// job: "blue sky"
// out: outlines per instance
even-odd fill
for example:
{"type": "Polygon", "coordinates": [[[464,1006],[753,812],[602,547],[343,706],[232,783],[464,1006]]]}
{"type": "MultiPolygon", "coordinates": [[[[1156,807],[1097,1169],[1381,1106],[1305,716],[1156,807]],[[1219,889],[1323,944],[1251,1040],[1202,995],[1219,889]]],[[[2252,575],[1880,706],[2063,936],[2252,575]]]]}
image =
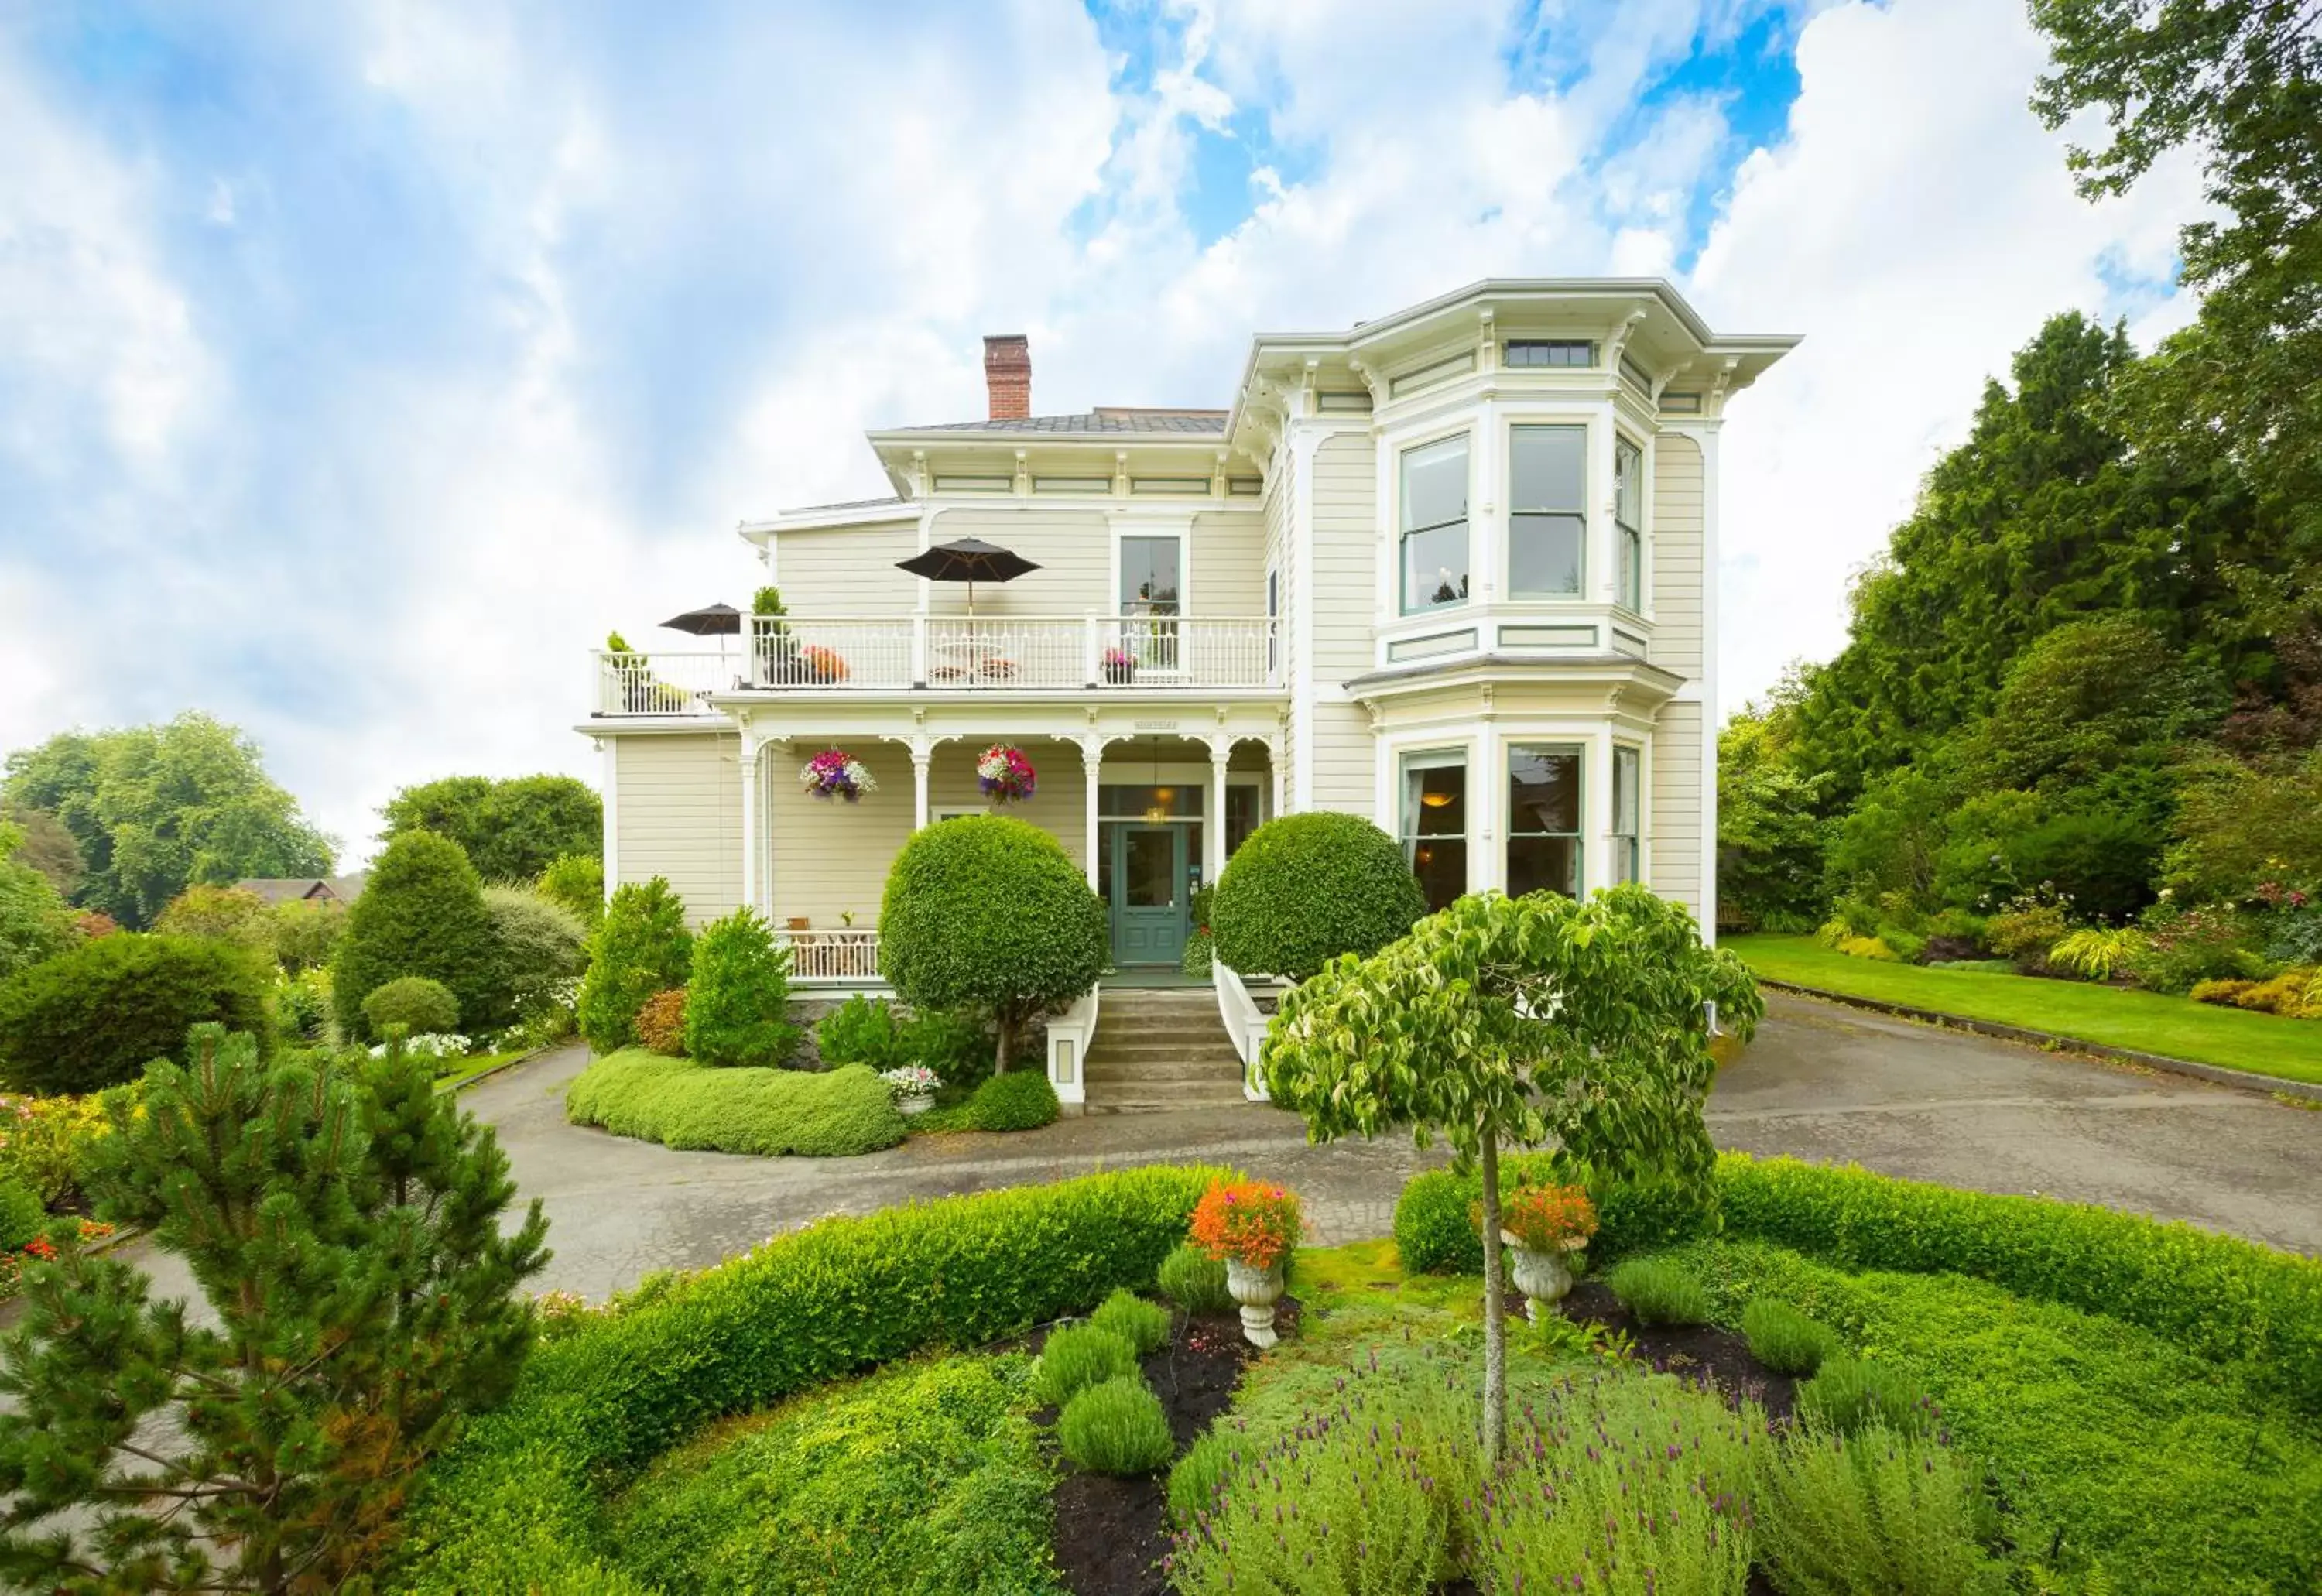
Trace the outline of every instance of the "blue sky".
{"type": "Polygon", "coordinates": [[[1777,5],[1760,0],[1447,0],[1423,7],[1327,0],[984,6],[716,4],[672,9],[545,0],[352,0],[343,6],[96,0],[0,13],[0,141],[13,152],[0,211],[0,750],[60,730],[206,708],[250,727],[315,815],[361,851],[394,786],[457,771],[594,770],[575,720],[593,639],[748,587],[754,570],[729,528],[786,505],[879,491],[863,428],[976,414],[980,333],[1028,331],[1039,409],[1110,403],[1221,403],[1254,328],[1345,324],[1488,274],[1667,274],[1722,327],[1806,333],[1801,352],[1736,406],[1725,445],[1723,700],[1732,705],[1839,637],[1847,574],[1876,549],[1935,451],[1958,435],[1982,377],[2058,308],[2126,315],[2145,336],[2183,321],[2169,242],[2193,188],[2174,169],[2125,202],[2083,205],[2024,101],[2041,57],[2016,0],[1777,5]]]}

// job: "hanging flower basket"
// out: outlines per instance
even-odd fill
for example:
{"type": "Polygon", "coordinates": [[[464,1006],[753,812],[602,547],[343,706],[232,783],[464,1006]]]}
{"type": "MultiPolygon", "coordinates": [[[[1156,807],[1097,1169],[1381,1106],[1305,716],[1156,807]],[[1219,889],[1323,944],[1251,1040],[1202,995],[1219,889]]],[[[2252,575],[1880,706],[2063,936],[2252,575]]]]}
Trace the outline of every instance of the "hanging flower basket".
{"type": "Polygon", "coordinates": [[[1029,799],[1035,792],[1036,778],[1034,768],[1021,751],[1011,745],[997,744],[984,751],[975,764],[982,793],[997,804],[1029,799]]]}
{"type": "Polygon", "coordinates": [[[859,760],[841,750],[830,749],[816,755],[800,769],[799,778],[801,787],[809,796],[821,799],[841,798],[853,804],[865,793],[876,790],[878,785],[868,770],[859,760]]]}

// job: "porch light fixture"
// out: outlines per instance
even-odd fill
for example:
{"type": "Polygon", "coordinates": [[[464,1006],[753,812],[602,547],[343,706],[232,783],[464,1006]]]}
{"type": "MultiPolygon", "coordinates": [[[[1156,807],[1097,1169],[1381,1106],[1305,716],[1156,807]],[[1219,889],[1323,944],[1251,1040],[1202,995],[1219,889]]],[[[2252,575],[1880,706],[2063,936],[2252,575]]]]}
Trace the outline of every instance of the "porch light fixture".
{"type": "Polygon", "coordinates": [[[1168,818],[1168,807],[1171,794],[1169,789],[1160,786],[1157,736],[1151,741],[1154,783],[1151,789],[1153,799],[1145,811],[1144,817],[1148,824],[1162,824],[1168,818]]]}

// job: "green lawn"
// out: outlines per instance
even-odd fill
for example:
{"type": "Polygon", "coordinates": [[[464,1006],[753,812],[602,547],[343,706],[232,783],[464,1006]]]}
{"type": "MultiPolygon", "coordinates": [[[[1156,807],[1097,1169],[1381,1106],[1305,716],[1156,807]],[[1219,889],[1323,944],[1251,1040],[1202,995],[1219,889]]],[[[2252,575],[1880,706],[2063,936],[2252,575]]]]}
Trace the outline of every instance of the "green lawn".
{"type": "Polygon", "coordinates": [[[1757,973],[1771,980],[1956,1016],[2040,1030],[2072,1039],[2322,1084],[2322,1024],[2212,1006],[2148,992],[2006,973],[1889,963],[1842,955],[1805,936],[1748,935],[1722,939],[1757,973]]]}
{"type": "Polygon", "coordinates": [[[477,1055],[447,1061],[436,1077],[438,1090],[453,1090],[524,1055],[526,1050],[520,1049],[477,1055]]]}

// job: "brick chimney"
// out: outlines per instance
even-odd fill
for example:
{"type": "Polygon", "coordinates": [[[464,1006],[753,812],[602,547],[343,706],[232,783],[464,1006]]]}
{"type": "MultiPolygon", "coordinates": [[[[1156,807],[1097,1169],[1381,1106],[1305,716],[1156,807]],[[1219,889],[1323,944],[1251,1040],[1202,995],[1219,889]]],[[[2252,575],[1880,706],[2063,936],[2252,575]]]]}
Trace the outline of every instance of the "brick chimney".
{"type": "Polygon", "coordinates": [[[989,420],[1025,420],[1031,415],[1029,402],[1031,372],[1028,337],[1023,334],[987,335],[984,339],[984,366],[987,378],[989,420]]]}

